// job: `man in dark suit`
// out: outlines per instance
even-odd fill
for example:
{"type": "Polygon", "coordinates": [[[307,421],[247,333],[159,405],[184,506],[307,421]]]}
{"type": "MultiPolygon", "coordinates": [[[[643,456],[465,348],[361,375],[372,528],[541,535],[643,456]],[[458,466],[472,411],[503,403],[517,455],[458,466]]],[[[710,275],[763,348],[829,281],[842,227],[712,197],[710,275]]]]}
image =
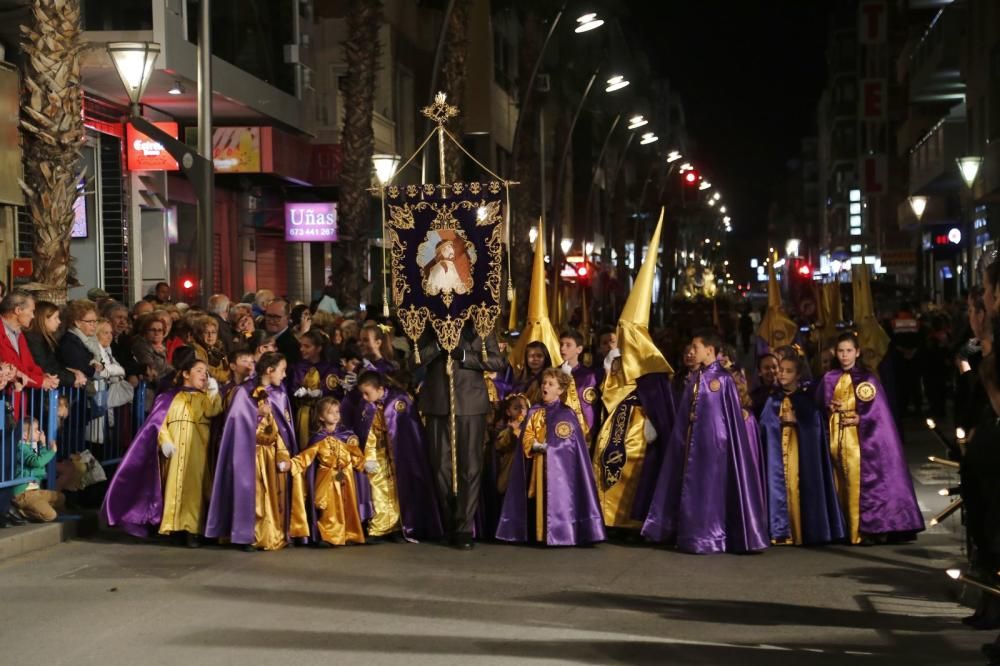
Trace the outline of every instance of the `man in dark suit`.
{"type": "Polygon", "coordinates": [[[289,325],[289,318],[290,310],[288,302],[282,299],[275,299],[266,307],[264,317],[264,327],[268,335],[274,336],[277,350],[285,356],[289,368],[302,359],[298,341],[289,325]]]}
{"type": "Polygon", "coordinates": [[[435,486],[441,506],[445,512],[445,525],[453,545],[462,549],[471,549],[473,524],[477,508],[484,460],[484,449],[490,403],[484,373],[501,371],[504,364],[495,335],[489,336],[486,341],[487,359],[483,359],[483,341],[468,324],[463,330],[458,347],[450,353],[453,363],[458,479],[458,498],[452,495],[451,445],[449,379],[445,371],[449,353],[441,349],[434,334],[429,332],[421,341],[420,356],[426,375],[419,397],[420,412],[425,416],[431,463],[435,473],[435,486]]]}

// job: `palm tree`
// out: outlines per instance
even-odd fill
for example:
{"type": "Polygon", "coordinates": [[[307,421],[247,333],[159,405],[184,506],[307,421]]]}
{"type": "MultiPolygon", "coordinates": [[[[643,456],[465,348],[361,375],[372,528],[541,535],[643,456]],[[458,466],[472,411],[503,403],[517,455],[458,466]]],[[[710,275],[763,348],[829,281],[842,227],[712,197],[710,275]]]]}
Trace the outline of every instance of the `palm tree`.
{"type": "MultiPolygon", "coordinates": [[[[448,96],[448,103],[461,109],[464,101],[469,40],[468,33],[472,0],[456,0],[447,27],[441,71],[442,89],[448,96]]],[[[465,159],[460,150],[451,142],[445,142],[445,163],[446,175],[449,181],[463,181],[463,164],[465,159]]],[[[461,114],[449,122],[448,129],[457,140],[462,141],[464,122],[461,114]]]]}
{"type": "Polygon", "coordinates": [[[80,178],[80,148],[84,138],[80,68],[81,39],[80,0],[33,0],[30,23],[21,26],[22,46],[25,56],[21,105],[24,148],[24,177],[20,184],[26,195],[27,215],[34,229],[34,280],[46,286],[38,296],[57,303],[66,302],[67,278],[71,270],[70,238],[74,215],[73,207],[80,178]]]}
{"type": "Polygon", "coordinates": [[[340,197],[340,225],[346,239],[340,293],[341,302],[354,308],[358,305],[363,286],[363,271],[368,255],[368,224],[370,216],[371,196],[368,190],[371,184],[374,143],[373,119],[376,71],[381,50],[378,35],[383,16],[382,0],[349,0],[346,14],[348,38],[344,44],[347,69],[344,99],[344,124],[342,136],[342,152],[343,156],[340,197]]]}

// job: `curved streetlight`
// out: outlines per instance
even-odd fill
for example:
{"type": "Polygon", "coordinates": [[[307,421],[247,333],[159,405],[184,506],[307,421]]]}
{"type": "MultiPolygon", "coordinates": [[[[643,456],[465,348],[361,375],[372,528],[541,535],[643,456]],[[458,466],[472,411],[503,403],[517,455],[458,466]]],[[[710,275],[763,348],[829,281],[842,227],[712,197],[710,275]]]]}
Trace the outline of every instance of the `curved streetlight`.
{"type": "Polygon", "coordinates": [[[683,158],[683,156],[678,150],[673,150],[668,153],[667,159],[667,163],[672,163],[679,160],[683,158]]]}
{"type": "Polygon", "coordinates": [[[648,145],[654,143],[658,141],[658,137],[652,132],[648,132],[643,134],[640,141],[640,145],[648,145]]]}
{"type": "Polygon", "coordinates": [[[606,92],[614,92],[630,85],[630,81],[626,79],[621,75],[615,75],[607,80],[606,92]]]}
{"type": "Polygon", "coordinates": [[[600,27],[604,24],[604,20],[600,19],[596,13],[589,13],[581,16],[576,20],[578,25],[574,30],[575,33],[584,33],[600,27]]]}
{"type": "Polygon", "coordinates": [[[633,130],[648,124],[648,120],[642,115],[634,115],[629,121],[628,129],[633,130]]]}

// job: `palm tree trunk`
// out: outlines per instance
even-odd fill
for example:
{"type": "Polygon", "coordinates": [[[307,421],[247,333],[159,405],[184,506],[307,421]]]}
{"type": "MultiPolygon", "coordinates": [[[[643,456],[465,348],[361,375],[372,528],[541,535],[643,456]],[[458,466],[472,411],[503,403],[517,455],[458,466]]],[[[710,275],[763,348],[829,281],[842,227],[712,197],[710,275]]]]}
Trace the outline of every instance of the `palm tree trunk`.
{"type": "Polygon", "coordinates": [[[349,0],[347,14],[347,39],[344,44],[347,69],[344,103],[344,124],[342,136],[342,148],[343,160],[340,197],[340,226],[346,240],[339,274],[343,276],[338,301],[350,307],[357,307],[364,284],[363,277],[368,255],[369,223],[372,199],[368,189],[371,184],[374,143],[373,119],[376,70],[381,49],[378,39],[383,13],[382,0],[349,0]]]}
{"type": "Polygon", "coordinates": [[[81,174],[79,170],[80,149],[84,136],[82,105],[83,96],[80,77],[81,28],[79,0],[33,0],[30,23],[21,26],[22,48],[25,54],[21,111],[24,146],[24,177],[20,184],[26,195],[26,210],[34,230],[34,280],[46,286],[37,296],[60,304],[66,301],[67,279],[71,271],[70,238],[74,215],[73,207],[81,174]]]}
{"type": "MultiPolygon", "coordinates": [[[[443,89],[448,95],[448,103],[462,109],[464,100],[467,71],[467,61],[469,41],[468,34],[472,0],[456,0],[447,28],[441,74],[443,89]]],[[[451,141],[445,141],[445,167],[447,181],[464,181],[464,155],[451,141]]],[[[457,140],[462,141],[464,133],[464,120],[461,114],[448,122],[448,130],[457,140]]]]}

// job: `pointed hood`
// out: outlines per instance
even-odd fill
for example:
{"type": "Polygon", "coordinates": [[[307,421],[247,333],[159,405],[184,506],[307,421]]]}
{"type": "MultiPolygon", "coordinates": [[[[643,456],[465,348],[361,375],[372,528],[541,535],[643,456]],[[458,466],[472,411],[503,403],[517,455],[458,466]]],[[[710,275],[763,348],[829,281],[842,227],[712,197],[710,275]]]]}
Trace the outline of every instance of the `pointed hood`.
{"type": "Polygon", "coordinates": [[[517,300],[517,292],[516,289],[512,291],[512,298],[509,304],[510,309],[507,330],[509,331],[513,331],[517,330],[517,309],[518,305],[517,300]]]}
{"type": "Polygon", "coordinates": [[[822,338],[821,343],[824,344],[838,333],[837,324],[844,320],[839,282],[834,281],[820,286],[819,303],[819,315],[822,326],[821,330],[822,338]]]}
{"type": "Polygon", "coordinates": [[[875,314],[874,305],[870,284],[869,269],[868,265],[864,263],[852,266],[853,311],[855,328],[857,332],[862,353],[862,359],[868,368],[876,372],[879,365],[887,353],[890,340],[888,335],[879,323],[875,314]]]}
{"type": "Polygon", "coordinates": [[[526,346],[531,342],[538,341],[544,343],[554,364],[561,360],[559,337],[549,317],[546,289],[546,274],[544,240],[545,236],[543,222],[540,218],[536,240],[526,322],[512,353],[511,362],[517,370],[523,369],[525,360],[524,355],[526,346]]]}
{"type": "Polygon", "coordinates": [[[797,325],[783,312],[780,289],[774,269],[776,261],[776,254],[771,260],[768,266],[768,305],[767,310],[758,327],[757,334],[764,342],[769,350],[773,350],[781,346],[793,344],[797,331],[797,325]]]}
{"type": "MultiPolygon", "coordinates": [[[[648,329],[652,304],[653,288],[665,209],[661,208],[659,219],[649,243],[648,250],[621,314],[618,325],[618,347],[621,353],[622,369],[626,386],[633,385],[638,378],[647,374],[661,372],[673,374],[673,370],[654,343],[648,329]]],[[[616,381],[613,375],[609,373],[608,382],[616,381]]]]}

